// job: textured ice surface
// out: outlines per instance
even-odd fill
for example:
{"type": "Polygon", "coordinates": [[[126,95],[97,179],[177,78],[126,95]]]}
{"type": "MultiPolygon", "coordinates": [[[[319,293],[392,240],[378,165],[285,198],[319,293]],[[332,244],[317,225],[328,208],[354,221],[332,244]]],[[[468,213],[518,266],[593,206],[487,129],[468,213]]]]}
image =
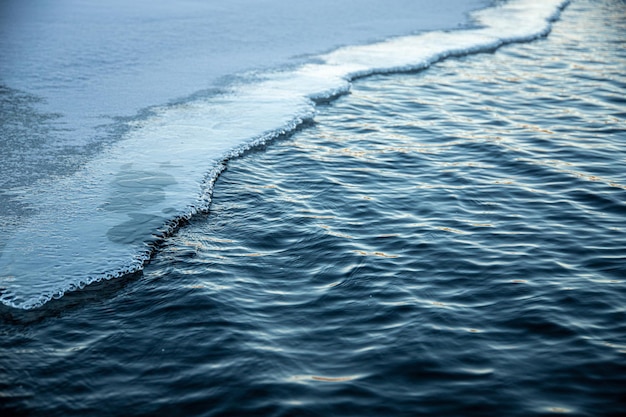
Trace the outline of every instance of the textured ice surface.
{"type": "MultiPolygon", "coordinates": [[[[207,86],[219,76],[253,65],[247,51],[276,68],[249,72],[222,84],[222,90],[153,108],[149,114],[128,122],[123,136],[102,149],[73,174],[21,190],[9,190],[4,193],[34,212],[5,228],[0,255],[0,298],[4,303],[21,308],[32,308],[77,287],[140,269],[151,252],[153,242],[169,232],[174,222],[208,206],[212,184],[225,160],[246,148],[293,129],[303,120],[314,116],[315,106],[311,98],[328,97],[347,90],[353,77],[371,73],[423,68],[446,56],[490,49],[507,42],[529,40],[546,33],[563,0],[518,0],[473,14],[474,21],[480,26],[452,31],[435,31],[395,38],[376,43],[345,46],[289,66],[275,66],[288,55],[333,45],[328,34],[322,34],[322,29],[304,24],[307,5],[303,4],[287,11],[277,7],[277,2],[268,2],[262,13],[266,20],[253,18],[250,10],[237,14],[247,1],[222,6],[192,2],[174,9],[158,4],[146,14],[134,4],[125,14],[118,11],[105,13],[104,21],[128,19],[140,28],[134,31],[121,24],[100,31],[128,30],[122,33],[112,33],[111,55],[98,51],[93,61],[84,62],[92,45],[88,36],[83,49],[70,53],[68,75],[62,72],[35,87],[37,93],[54,90],[83,93],[63,100],[51,93],[51,101],[66,113],[85,111],[71,120],[88,120],[92,111],[108,113],[116,103],[125,111],[202,89],[200,67],[211,68],[207,48],[214,36],[220,40],[214,63],[222,69],[205,71],[207,86]],[[186,25],[215,13],[237,22],[234,28],[222,31],[196,23],[196,31],[186,25]],[[314,35],[303,36],[306,48],[296,45],[299,38],[291,33],[310,27],[314,35]],[[183,44],[184,37],[207,37],[194,48],[183,44]],[[247,42],[257,42],[254,33],[268,31],[256,49],[247,42]],[[125,65],[120,62],[136,55],[137,64],[125,65]],[[274,20],[285,27],[265,28],[274,20]],[[267,47],[278,38],[276,50],[267,47]],[[76,69],[75,65],[85,65],[84,73],[76,69]],[[227,61],[232,53],[235,64],[227,61]],[[180,27],[181,35],[171,27],[180,27]],[[166,35],[159,32],[166,25],[166,35]]],[[[403,8],[413,2],[394,2],[395,19],[376,8],[374,2],[362,2],[361,23],[370,28],[372,38],[389,35],[395,22],[404,22],[403,8]],[[379,20],[386,22],[388,31],[374,29],[379,20]]],[[[429,21],[450,25],[460,20],[460,2],[425,2],[432,8],[429,21]],[[434,8],[434,3],[450,6],[456,11],[434,8]]],[[[79,29],[81,20],[88,26],[100,6],[91,6],[85,15],[73,15],[68,41],[89,28],[79,29]]],[[[321,10],[311,11],[327,31],[334,30],[341,6],[328,6],[329,22],[320,17],[321,10]]],[[[13,80],[38,79],[37,74],[26,72],[22,79],[13,73],[13,80]]],[[[345,42],[362,40],[355,29],[345,42]]],[[[15,56],[1,64],[12,67],[15,56]]],[[[343,24],[350,26],[352,22],[346,13],[343,24]]],[[[54,10],[65,17],[70,10],[54,10]]]]}

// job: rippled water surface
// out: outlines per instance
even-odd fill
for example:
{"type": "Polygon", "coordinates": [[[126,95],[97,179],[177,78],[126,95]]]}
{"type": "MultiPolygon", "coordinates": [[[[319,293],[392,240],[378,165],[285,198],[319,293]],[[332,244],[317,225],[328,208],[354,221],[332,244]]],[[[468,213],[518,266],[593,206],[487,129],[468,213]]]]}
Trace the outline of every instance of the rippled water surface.
{"type": "Polygon", "coordinates": [[[572,416],[621,415],[626,383],[626,2],[611,0],[596,2],[582,0],[571,3],[547,39],[505,47],[497,52],[446,60],[422,72],[371,77],[357,81],[348,95],[321,107],[315,121],[286,137],[231,161],[216,184],[210,213],[193,219],[166,242],[142,274],[98,284],[34,311],[1,310],[0,407],[20,415],[266,415],[279,416],[548,415],[565,413],[572,416]]]}

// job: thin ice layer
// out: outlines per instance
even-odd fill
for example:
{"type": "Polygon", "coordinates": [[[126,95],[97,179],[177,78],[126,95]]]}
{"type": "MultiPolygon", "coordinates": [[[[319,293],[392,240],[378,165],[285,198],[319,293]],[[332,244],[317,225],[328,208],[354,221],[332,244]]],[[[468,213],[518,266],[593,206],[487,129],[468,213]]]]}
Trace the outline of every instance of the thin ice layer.
{"type": "Polygon", "coordinates": [[[225,159],[256,143],[271,139],[282,132],[291,130],[303,120],[314,116],[314,103],[311,98],[329,97],[348,89],[350,79],[366,74],[423,68],[444,57],[491,49],[507,42],[530,40],[548,33],[551,21],[566,2],[562,0],[520,0],[473,14],[474,19],[483,27],[465,31],[435,32],[399,38],[376,44],[341,48],[297,69],[257,74],[248,81],[233,85],[230,92],[204,99],[162,108],[152,117],[137,124],[125,138],[90,162],[75,175],[53,184],[52,188],[23,198],[23,202],[37,208],[38,214],[8,239],[0,258],[1,302],[17,308],[34,308],[68,291],[102,279],[107,279],[140,269],[149,256],[157,236],[169,233],[168,224],[207,207],[212,185],[225,159]]]}

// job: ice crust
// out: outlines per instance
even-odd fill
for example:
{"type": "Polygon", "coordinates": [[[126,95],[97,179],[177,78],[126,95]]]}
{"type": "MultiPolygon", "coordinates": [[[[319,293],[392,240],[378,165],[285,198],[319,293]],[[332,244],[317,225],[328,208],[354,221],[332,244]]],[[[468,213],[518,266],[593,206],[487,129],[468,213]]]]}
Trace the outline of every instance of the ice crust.
{"type": "MultiPolygon", "coordinates": [[[[528,41],[547,34],[554,19],[567,2],[563,0],[515,0],[472,13],[473,27],[447,31],[429,31],[418,34],[391,38],[377,43],[346,46],[309,58],[298,65],[239,74],[218,93],[153,108],[151,116],[131,122],[124,137],[106,148],[76,173],[54,182],[45,189],[35,189],[19,197],[22,203],[36,208],[37,212],[9,236],[0,253],[0,300],[8,306],[24,309],[36,308],[55,298],[96,281],[118,277],[141,269],[150,257],[156,242],[174,231],[179,221],[209,208],[213,184],[229,158],[239,155],[247,149],[294,130],[301,122],[315,117],[315,101],[347,92],[354,78],[376,73],[417,70],[450,56],[490,50],[509,42],[528,41]]],[[[435,14],[432,18],[449,23],[442,14],[435,14]]]]}

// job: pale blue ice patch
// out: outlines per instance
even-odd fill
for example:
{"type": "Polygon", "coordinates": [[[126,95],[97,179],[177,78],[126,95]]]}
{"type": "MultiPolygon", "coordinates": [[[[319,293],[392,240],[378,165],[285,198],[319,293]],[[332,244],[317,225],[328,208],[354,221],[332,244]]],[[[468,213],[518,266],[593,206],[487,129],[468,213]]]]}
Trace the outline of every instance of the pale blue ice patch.
{"type": "Polygon", "coordinates": [[[0,299],[5,305],[26,309],[35,308],[64,293],[104,279],[109,279],[140,270],[151,255],[155,243],[174,230],[179,221],[209,208],[213,184],[228,159],[250,148],[293,130],[305,120],[315,117],[315,99],[334,96],[349,91],[351,79],[368,74],[421,69],[448,56],[490,50],[508,42],[528,41],[547,34],[552,21],[567,2],[562,0],[516,0],[473,13],[474,27],[462,30],[436,31],[393,38],[377,43],[342,47],[287,69],[254,71],[240,76],[219,94],[153,109],[151,116],[128,123],[127,132],[122,139],[109,145],[74,174],[31,189],[15,198],[37,212],[11,231],[0,251],[0,299]]]}

